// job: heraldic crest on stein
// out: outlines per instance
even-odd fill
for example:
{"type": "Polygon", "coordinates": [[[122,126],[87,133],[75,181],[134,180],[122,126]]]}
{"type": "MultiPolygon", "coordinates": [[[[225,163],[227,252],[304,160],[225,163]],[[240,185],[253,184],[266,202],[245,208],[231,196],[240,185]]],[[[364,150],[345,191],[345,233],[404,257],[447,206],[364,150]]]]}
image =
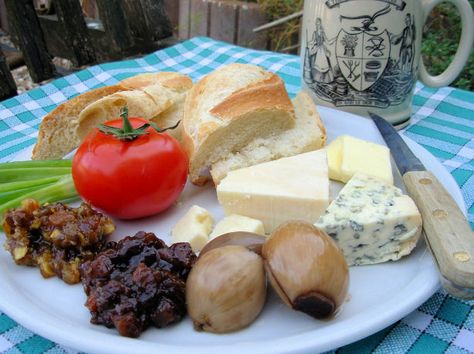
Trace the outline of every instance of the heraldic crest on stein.
{"type": "Polygon", "coordinates": [[[323,21],[321,15],[313,18],[314,26],[309,21],[305,29],[305,46],[303,78],[308,87],[322,100],[329,102],[338,107],[349,106],[369,106],[383,108],[402,104],[413,89],[418,69],[418,62],[415,58],[415,50],[417,31],[414,17],[403,0],[384,0],[374,1],[378,6],[366,7],[363,14],[356,12],[358,0],[323,0],[319,6],[326,6],[325,11],[335,11],[331,21],[337,21],[337,26],[328,27],[323,21]],[[404,18],[403,23],[390,21],[391,15],[396,15],[397,19],[404,18]]]}

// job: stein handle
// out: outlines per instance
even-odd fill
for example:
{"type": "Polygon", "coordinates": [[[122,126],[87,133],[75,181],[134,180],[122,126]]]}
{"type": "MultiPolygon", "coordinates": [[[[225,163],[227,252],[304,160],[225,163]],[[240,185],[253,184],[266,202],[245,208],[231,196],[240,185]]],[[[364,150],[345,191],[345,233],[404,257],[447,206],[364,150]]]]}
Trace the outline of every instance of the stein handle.
{"type": "Polygon", "coordinates": [[[453,82],[461,72],[469,57],[473,45],[474,37],[474,19],[473,10],[467,0],[423,0],[422,3],[425,17],[424,20],[425,23],[428,16],[435,6],[444,1],[448,1],[456,6],[461,16],[462,31],[460,41],[455,55],[452,61],[444,72],[437,76],[433,76],[429,74],[424,65],[423,61],[420,56],[419,79],[425,84],[432,87],[439,87],[446,86],[453,82]]]}

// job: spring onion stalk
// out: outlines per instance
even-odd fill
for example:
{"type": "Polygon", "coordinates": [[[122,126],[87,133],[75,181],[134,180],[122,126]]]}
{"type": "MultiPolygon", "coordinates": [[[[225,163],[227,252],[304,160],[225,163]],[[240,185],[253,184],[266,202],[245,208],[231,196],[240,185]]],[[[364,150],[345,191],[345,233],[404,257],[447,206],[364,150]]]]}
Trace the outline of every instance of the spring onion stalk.
{"type": "Polygon", "coordinates": [[[51,177],[32,180],[14,182],[4,183],[0,183],[0,196],[4,193],[15,191],[22,189],[36,187],[34,188],[39,189],[43,185],[51,184],[58,181],[62,176],[54,176],[56,177],[51,177]]]}
{"type": "Polygon", "coordinates": [[[39,167],[37,168],[20,168],[0,169],[0,183],[9,183],[17,181],[35,180],[36,179],[49,177],[61,175],[66,175],[71,174],[71,167],[39,167]]]}
{"type": "Polygon", "coordinates": [[[74,186],[73,180],[71,175],[65,175],[57,181],[57,182],[31,192],[26,193],[8,201],[0,205],[0,216],[7,210],[13,208],[18,207],[24,199],[29,198],[34,199],[38,201],[42,204],[52,202],[65,200],[69,200],[77,196],[76,190],[74,186]]]}
{"type": "Polygon", "coordinates": [[[27,194],[39,189],[39,188],[43,188],[52,184],[45,184],[47,185],[36,186],[5,192],[0,193],[0,205],[21,196],[27,195],[27,194]]]}
{"type": "Polygon", "coordinates": [[[72,168],[72,161],[70,160],[31,160],[26,161],[16,161],[12,162],[0,163],[0,170],[8,169],[25,168],[29,168],[33,169],[38,167],[45,168],[70,167],[68,168],[72,168]]]}
{"type": "Polygon", "coordinates": [[[36,160],[34,161],[20,161],[16,162],[0,163],[0,218],[7,209],[19,207],[24,199],[30,198],[38,200],[40,204],[62,201],[72,202],[78,199],[71,174],[72,164],[71,160],[36,160]]]}

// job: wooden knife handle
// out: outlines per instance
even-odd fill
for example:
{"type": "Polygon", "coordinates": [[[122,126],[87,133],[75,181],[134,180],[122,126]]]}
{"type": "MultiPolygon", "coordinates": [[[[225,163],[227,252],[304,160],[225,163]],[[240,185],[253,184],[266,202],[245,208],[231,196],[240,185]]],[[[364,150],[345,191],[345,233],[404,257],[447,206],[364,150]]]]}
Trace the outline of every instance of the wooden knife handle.
{"type": "Polygon", "coordinates": [[[468,222],[454,200],[432,173],[425,171],[412,171],[406,173],[403,177],[408,193],[414,200],[419,209],[422,216],[425,235],[426,240],[437,263],[442,277],[442,283],[448,292],[457,297],[474,299],[474,234],[468,222]]]}

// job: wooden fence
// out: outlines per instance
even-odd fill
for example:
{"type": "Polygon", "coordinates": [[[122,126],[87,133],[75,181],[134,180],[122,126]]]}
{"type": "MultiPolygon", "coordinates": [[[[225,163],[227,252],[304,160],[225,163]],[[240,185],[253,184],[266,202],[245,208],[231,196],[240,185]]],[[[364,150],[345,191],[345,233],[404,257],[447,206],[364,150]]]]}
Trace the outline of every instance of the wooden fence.
{"type": "Polygon", "coordinates": [[[266,49],[268,44],[267,37],[265,33],[254,34],[253,29],[267,22],[260,10],[258,4],[239,1],[197,0],[179,0],[179,23],[178,34],[180,39],[186,39],[197,36],[207,36],[214,39],[236,44],[250,48],[261,49],[266,49]]]}
{"type": "MultiPolygon", "coordinates": [[[[33,80],[39,82],[57,75],[59,70],[52,64],[51,57],[56,56],[71,60],[75,66],[119,59],[132,55],[150,52],[174,42],[170,34],[182,40],[197,36],[205,36],[254,49],[269,49],[269,44],[267,32],[254,33],[253,29],[266,23],[266,19],[261,12],[258,4],[239,1],[204,0],[55,0],[55,13],[51,15],[38,13],[34,7],[34,0],[0,0],[0,26],[12,34],[20,48],[33,80]]],[[[0,100],[16,94],[16,88],[4,56],[0,49],[0,100]]]]}
{"type": "MultiPolygon", "coordinates": [[[[53,55],[71,60],[76,67],[87,64],[120,59],[134,55],[150,52],[168,44],[167,40],[171,38],[172,32],[171,25],[164,6],[164,0],[95,0],[100,21],[84,17],[82,8],[79,0],[63,0],[55,1],[55,15],[39,15],[34,7],[33,0],[4,0],[4,8],[2,13],[6,12],[8,16],[8,29],[15,38],[20,49],[33,81],[38,82],[57,76],[58,72],[52,61],[53,55]]],[[[0,99],[11,96],[16,90],[3,55],[0,50],[0,99]]]]}

